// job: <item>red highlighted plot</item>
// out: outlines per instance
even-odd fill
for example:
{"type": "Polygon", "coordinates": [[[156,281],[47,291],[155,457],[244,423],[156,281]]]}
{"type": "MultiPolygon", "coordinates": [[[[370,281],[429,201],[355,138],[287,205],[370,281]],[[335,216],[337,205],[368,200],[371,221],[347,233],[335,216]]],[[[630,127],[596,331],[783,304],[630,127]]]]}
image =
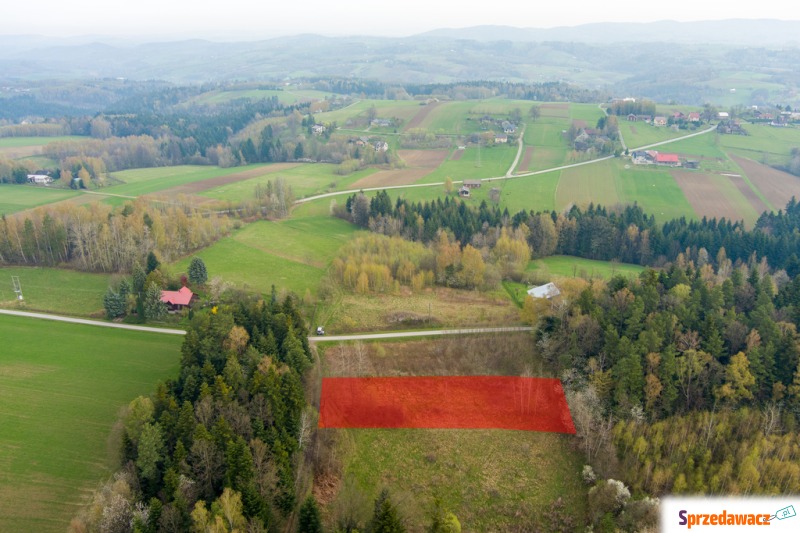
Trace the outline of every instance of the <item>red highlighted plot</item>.
{"type": "Polygon", "coordinates": [[[319,426],[325,428],[415,428],[510,429],[574,434],[575,430],[561,384],[558,379],[491,376],[461,376],[457,377],[387,377],[365,378],[325,378],[322,383],[321,406],[319,426]]]}

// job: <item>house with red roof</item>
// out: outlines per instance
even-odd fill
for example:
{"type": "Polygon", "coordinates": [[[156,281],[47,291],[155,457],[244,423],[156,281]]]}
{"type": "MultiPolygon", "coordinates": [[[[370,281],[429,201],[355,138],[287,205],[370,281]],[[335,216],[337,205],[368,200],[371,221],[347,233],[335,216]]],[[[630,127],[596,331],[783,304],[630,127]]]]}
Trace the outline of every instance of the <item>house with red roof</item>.
{"type": "Polygon", "coordinates": [[[190,306],[192,302],[196,300],[197,298],[190,289],[184,286],[178,291],[169,291],[165,290],[161,292],[161,301],[167,304],[170,312],[175,312],[183,310],[186,307],[190,306]]]}
{"type": "Polygon", "coordinates": [[[656,153],[654,160],[656,165],[675,166],[680,166],[680,162],[678,154],[662,153],[656,153]]]}

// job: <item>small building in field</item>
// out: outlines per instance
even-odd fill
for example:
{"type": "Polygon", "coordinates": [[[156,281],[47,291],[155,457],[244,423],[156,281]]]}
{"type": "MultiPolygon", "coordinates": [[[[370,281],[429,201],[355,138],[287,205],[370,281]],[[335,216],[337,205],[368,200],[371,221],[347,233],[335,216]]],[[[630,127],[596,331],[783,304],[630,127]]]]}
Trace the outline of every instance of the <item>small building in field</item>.
{"type": "Polygon", "coordinates": [[[459,196],[465,198],[469,198],[471,194],[470,190],[467,186],[462,186],[459,190],[459,196]]]}
{"type": "Polygon", "coordinates": [[[544,285],[530,288],[526,293],[534,298],[542,298],[551,299],[555,297],[560,295],[560,291],[554,283],[551,282],[544,285]]]}
{"type": "Polygon", "coordinates": [[[28,174],[27,179],[28,183],[49,185],[48,184],[52,183],[52,177],[42,174],[28,174]]]}
{"type": "Polygon", "coordinates": [[[678,154],[662,153],[656,153],[655,158],[655,164],[659,165],[668,166],[680,166],[680,160],[678,154]]]}
{"type": "Polygon", "coordinates": [[[313,134],[316,135],[320,135],[324,134],[327,128],[324,125],[320,124],[314,124],[311,128],[313,134]]]}
{"type": "Polygon", "coordinates": [[[666,117],[660,116],[656,116],[653,120],[653,125],[659,127],[663,127],[667,125],[667,121],[666,117]]]}
{"type": "Polygon", "coordinates": [[[465,187],[469,189],[478,188],[480,188],[482,184],[481,180],[464,180],[463,185],[465,187]]]}
{"type": "Polygon", "coordinates": [[[161,292],[161,301],[167,304],[169,312],[178,312],[191,305],[197,298],[190,289],[184,286],[178,291],[169,291],[165,290],[161,292]]]}

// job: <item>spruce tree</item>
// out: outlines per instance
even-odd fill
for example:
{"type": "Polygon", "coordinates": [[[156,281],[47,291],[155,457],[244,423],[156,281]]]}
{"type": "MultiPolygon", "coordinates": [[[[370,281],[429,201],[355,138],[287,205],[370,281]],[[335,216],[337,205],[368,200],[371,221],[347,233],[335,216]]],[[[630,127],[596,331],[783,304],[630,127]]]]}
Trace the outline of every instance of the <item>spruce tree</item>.
{"type": "Polygon", "coordinates": [[[192,284],[199,285],[206,284],[208,277],[206,266],[201,258],[195,256],[191,261],[188,270],[188,276],[189,280],[192,284]]]}
{"type": "Polygon", "coordinates": [[[323,530],[318,506],[313,495],[309,495],[304,502],[299,511],[299,518],[298,533],[321,533],[323,530]]]}

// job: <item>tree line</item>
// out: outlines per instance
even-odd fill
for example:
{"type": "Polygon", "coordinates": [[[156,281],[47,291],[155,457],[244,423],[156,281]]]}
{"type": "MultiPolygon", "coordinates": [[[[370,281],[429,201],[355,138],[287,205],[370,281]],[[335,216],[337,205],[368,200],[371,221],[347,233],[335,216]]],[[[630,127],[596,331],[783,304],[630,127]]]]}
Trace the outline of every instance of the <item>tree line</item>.
{"type": "Polygon", "coordinates": [[[307,408],[303,393],[302,378],[312,359],[305,333],[306,327],[291,295],[280,302],[274,295],[269,301],[246,299],[193,316],[183,344],[179,377],[161,384],[152,396],[133,399],[122,417],[122,469],[95,496],[91,504],[72,522],[72,530],[157,531],[207,530],[217,524],[215,531],[277,531],[295,507],[298,454],[306,443],[308,427],[301,423],[307,408]]]}

